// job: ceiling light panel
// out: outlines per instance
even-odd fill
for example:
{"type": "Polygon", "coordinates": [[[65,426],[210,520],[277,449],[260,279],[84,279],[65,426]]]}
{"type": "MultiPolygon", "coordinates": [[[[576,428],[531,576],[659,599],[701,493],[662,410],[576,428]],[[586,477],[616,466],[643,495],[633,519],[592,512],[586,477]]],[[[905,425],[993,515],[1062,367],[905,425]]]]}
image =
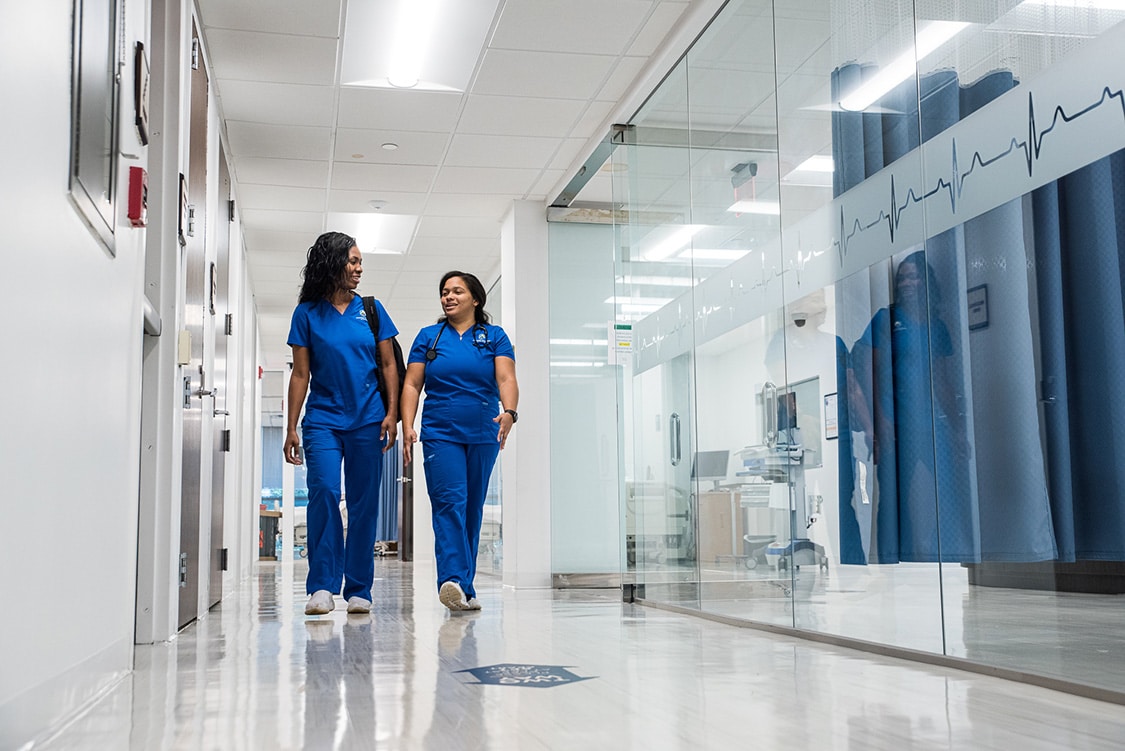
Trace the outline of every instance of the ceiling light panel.
{"type": "Polygon", "coordinates": [[[403,254],[407,251],[418,220],[417,216],[379,213],[340,213],[332,212],[327,215],[327,227],[334,231],[343,232],[356,238],[356,244],[363,253],[382,253],[403,254]]]}
{"type": "MultiPolygon", "coordinates": [[[[406,75],[416,79],[410,90],[464,91],[470,80],[496,11],[497,0],[350,0],[344,36],[341,81],[345,86],[361,86],[383,88],[398,88],[390,80],[410,62],[404,58],[420,51],[425,52],[417,61],[417,71],[406,75]],[[424,36],[413,37],[421,30],[424,36]]],[[[398,81],[404,85],[411,81],[398,81]]]]}

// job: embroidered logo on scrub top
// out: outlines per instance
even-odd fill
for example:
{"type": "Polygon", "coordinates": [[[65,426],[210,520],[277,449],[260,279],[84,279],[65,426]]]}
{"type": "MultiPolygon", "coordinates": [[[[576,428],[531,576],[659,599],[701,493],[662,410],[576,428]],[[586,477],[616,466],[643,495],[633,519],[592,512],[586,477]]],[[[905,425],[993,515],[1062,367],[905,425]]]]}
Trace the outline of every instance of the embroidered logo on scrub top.
{"type": "Polygon", "coordinates": [[[487,333],[482,327],[481,329],[477,329],[475,336],[475,343],[477,347],[483,346],[488,344],[487,333]]]}

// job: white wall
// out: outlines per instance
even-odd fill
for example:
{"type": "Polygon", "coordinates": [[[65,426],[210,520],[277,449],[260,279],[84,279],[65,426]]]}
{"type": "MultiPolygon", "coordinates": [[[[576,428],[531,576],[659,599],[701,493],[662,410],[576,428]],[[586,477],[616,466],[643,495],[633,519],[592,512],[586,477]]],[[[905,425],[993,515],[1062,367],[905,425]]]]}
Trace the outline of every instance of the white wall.
{"type": "MultiPolygon", "coordinates": [[[[162,152],[141,145],[132,124],[131,55],[138,40],[151,52],[149,2],[127,3],[121,45],[128,63],[122,89],[114,253],[108,251],[83,222],[69,199],[72,0],[47,0],[35,3],[6,3],[0,33],[0,61],[5,71],[0,90],[16,115],[0,118],[0,136],[6,145],[0,188],[6,201],[0,298],[8,304],[4,366],[0,371],[0,465],[4,479],[0,496],[5,535],[0,550],[0,574],[6,614],[0,625],[0,748],[17,748],[41,738],[132,669],[134,641],[172,638],[177,597],[174,570],[179,541],[179,369],[173,364],[182,288],[176,244],[162,245],[178,208],[161,206],[163,175],[173,187],[184,161],[182,70],[157,81],[158,60],[151,58],[154,90],[170,84],[175,90],[165,112],[174,135],[162,152]],[[149,168],[149,229],[131,229],[125,216],[128,167],[135,165],[149,168]],[[146,296],[157,306],[164,333],[156,338],[143,336],[143,302],[146,296]]],[[[232,238],[231,308],[243,323],[230,345],[232,397],[239,388],[229,475],[224,538],[233,565],[224,582],[247,576],[256,553],[256,523],[247,493],[257,497],[257,331],[237,226],[232,238]]],[[[158,5],[175,38],[187,28],[191,3],[158,5]]]]}
{"type": "MultiPolygon", "coordinates": [[[[0,67],[7,72],[0,85],[8,114],[0,120],[0,141],[6,145],[0,187],[5,202],[0,298],[6,306],[4,366],[0,371],[3,543],[0,548],[5,615],[0,624],[0,748],[18,746],[131,668],[136,560],[144,232],[127,227],[123,199],[119,204],[114,257],[97,241],[68,200],[72,1],[45,0],[33,3],[6,3],[0,33],[0,67]]],[[[127,5],[126,37],[130,45],[147,32],[146,3],[127,5]]],[[[134,130],[126,126],[119,139],[127,152],[143,154],[134,130]]],[[[127,166],[142,162],[122,160],[117,194],[125,197],[127,166]]]]}

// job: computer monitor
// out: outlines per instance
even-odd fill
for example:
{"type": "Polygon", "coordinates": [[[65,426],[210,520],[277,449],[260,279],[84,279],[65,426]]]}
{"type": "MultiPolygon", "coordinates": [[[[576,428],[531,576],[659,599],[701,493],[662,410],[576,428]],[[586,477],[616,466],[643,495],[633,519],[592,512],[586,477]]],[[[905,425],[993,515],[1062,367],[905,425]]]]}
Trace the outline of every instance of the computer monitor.
{"type": "Polygon", "coordinates": [[[729,455],[729,450],[697,451],[693,460],[691,476],[693,480],[698,480],[703,482],[710,481],[716,486],[727,478],[729,455]]]}
{"type": "Polygon", "coordinates": [[[777,426],[779,430],[789,430],[798,427],[797,414],[797,406],[796,393],[792,391],[778,394],[777,409],[777,426]]]}

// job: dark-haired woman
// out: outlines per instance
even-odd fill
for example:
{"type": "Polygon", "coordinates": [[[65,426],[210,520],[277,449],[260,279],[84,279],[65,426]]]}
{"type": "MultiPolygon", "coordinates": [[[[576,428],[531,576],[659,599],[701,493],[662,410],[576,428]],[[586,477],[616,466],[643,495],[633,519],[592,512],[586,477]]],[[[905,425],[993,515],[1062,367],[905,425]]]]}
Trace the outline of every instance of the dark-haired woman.
{"type": "MultiPolygon", "coordinates": [[[[353,237],[331,231],[320,236],[308,252],[298,304],[293,314],[288,343],[292,348],[293,362],[288,395],[288,425],[283,451],[288,464],[306,464],[309,501],[307,510],[308,562],[306,615],[328,614],[335,606],[333,596],[342,592],[349,613],[366,613],[371,610],[375,543],[382,464],[380,453],[394,445],[397,433],[397,406],[391,398],[389,411],[383,407],[376,368],[376,339],[368,322],[361,297],[355,293],[362,274],[362,257],[353,237]],[[344,483],[349,525],[345,544],[340,508],[341,466],[345,471],[344,483]],[[306,413],[302,424],[304,458],[296,425],[303,405],[306,413]]],[[[378,344],[383,382],[389,394],[398,394],[398,377],[390,339],[398,332],[379,300],[374,302],[379,315],[378,344]]]]}
{"type": "Polygon", "coordinates": [[[404,462],[411,462],[413,442],[418,440],[413,424],[422,390],[426,395],[421,424],[421,440],[424,445],[424,468],[432,510],[439,600],[452,611],[481,609],[474,586],[479,539],[486,493],[493,465],[517,419],[518,393],[513,348],[503,328],[490,324],[490,315],[485,311],[486,291],[476,275],[454,270],[443,275],[439,287],[443,315],[436,324],[421,329],[410,350],[400,412],[403,418],[404,462]]]}

